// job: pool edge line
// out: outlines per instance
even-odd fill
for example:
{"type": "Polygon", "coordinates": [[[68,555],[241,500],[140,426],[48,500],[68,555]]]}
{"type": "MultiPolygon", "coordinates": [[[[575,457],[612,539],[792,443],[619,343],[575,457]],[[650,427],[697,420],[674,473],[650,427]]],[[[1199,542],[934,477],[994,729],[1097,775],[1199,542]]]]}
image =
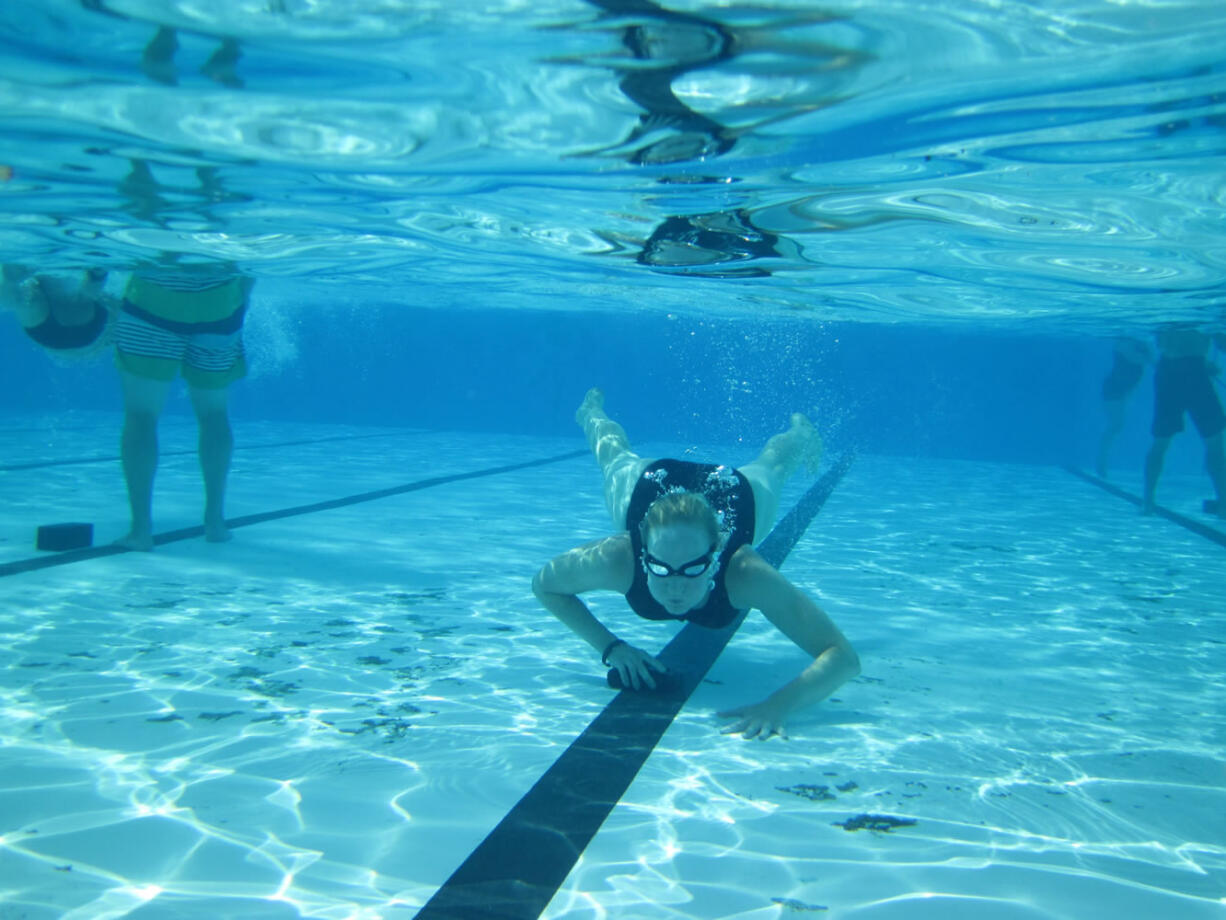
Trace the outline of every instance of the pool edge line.
{"type": "MultiPolygon", "coordinates": [[[[1153,516],[1164,518],[1183,527],[1189,531],[1226,548],[1226,533],[1159,505],[1155,505],[1153,516]]],[[[1076,477],[1097,486],[1108,493],[1124,499],[1139,507],[1143,507],[1143,499],[1099,477],[1071,465],[1064,465],[1064,469],[1076,477]]]]}
{"type": "MultiPolygon", "coordinates": [[[[559,455],[463,473],[428,478],[401,485],[274,511],[260,512],[226,520],[229,528],[233,529],[279,519],[333,509],[394,496],[450,483],[489,476],[541,466],[589,455],[589,450],[576,450],[559,455]]],[[[135,551],[114,543],[61,552],[51,555],[31,557],[0,564],[0,578],[32,571],[135,551]]],[[[203,524],[155,534],[154,545],[159,546],[205,535],[203,524]]]]}

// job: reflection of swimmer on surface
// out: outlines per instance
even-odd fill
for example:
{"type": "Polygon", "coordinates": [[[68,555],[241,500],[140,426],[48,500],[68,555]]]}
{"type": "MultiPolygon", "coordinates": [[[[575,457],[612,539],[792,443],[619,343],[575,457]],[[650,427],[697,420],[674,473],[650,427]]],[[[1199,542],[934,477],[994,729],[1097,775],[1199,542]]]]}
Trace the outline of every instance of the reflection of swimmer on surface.
{"type": "MultiPolygon", "coordinates": [[[[166,85],[176,85],[178,81],[174,59],[178,46],[177,29],[161,26],[147,45],[142,56],[142,69],[149,78],[166,85]]],[[[217,48],[201,67],[200,72],[210,79],[229,88],[238,89],[244,86],[243,82],[236,74],[235,70],[241,56],[240,46],[237,40],[228,37],[222,38],[217,48]]]]}
{"type": "Polygon", "coordinates": [[[1152,363],[1154,358],[1153,351],[1146,341],[1133,337],[1121,336],[1113,340],[1113,364],[1102,384],[1102,398],[1106,422],[1100,441],[1096,465],[1097,474],[1101,478],[1107,478],[1110,452],[1117,437],[1124,427],[1127,403],[1131,395],[1140,381],[1146,365],[1152,363]]]}
{"type": "Polygon", "coordinates": [[[243,277],[228,262],[197,265],[171,264],[138,270],[129,282],[115,332],[116,354],[123,389],[124,417],[121,450],[131,513],[131,531],[117,543],[130,549],[146,551],[153,549],[152,493],[158,455],[157,425],[171,385],[180,374],[186,382],[199,427],[199,456],[205,491],[204,536],[212,543],[231,539],[224,515],[224,494],[234,442],[227,407],[227,388],[247,372],[241,333],[253,280],[243,277]]]}
{"type": "Polygon", "coordinates": [[[1190,325],[1173,324],[1157,332],[1159,356],[1154,375],[1155,401],[1152,429],[1153,441],[1146,459],[1143,509],[1146,514],[1154,511],[1156,488],[1163,469],[1166,454],[1174,436],[1184,429],[1184,415],[1190,415],[1205,445],[1205,467],[1216,491],[1215,502],[1209,506],[1218,516],[1226,518],[1226,454],[1223,447],[1223,434],[1226,429],[1226,417],[1213,382],[1216,371],[1208,359],[1213,346],[1226,352],[1226,336],[1207,332],[1190,325]]]}
{"type": "Polygon", "coordinates": [[[751,225],[749,211],[739,209],[684,217],[670,217],[657,226],[636,257],[638,263],[669,273],[721,278],[766,277],[771,273],[761,266],[732,264],[785,255],[784,242],[776,235],[760,231],[751,225]]]}
{"type": "MultiPolygon", "coordinates": [[[[763,228],[762,224],[779,218],[779,209],[752,210],[737,208],[695,215],[668,217],[657,226],[646,240],[619,233],[598,233],[611,247],[609,254],[621,255],[636,248],[635,261],[656,270],[672,274],[719,278],[749,278],[770,276],[773,270],[757,260],[817,261],[806,257],[797,241],[780,232],[763,228]]],[[[914,219],[908,215],[869,210],[838,218],[819,213],[803,214],[800,202],[785,215],[791,229],[805,234],[834,233],[914,219]]]]}
{"type": "MultiPolygon", "coordinates": [[[[119,184],[119,190],[126,198],[124,210],[139,220],[164,228],[172,218],[193,217],[208,220],[217,220],[209,209],[218,204],[249,201],[249,196],[236,194],[227,190],[222,182],[217,168],[212,166],[195,166],[190,174],[195,184],[184,183],[176,185],[166,184],[157,180],[149,161],[129,158],[129,173],[119,184]]],[[[184,167],[159,165],[159,168],[179,174],[184,173],[184,167]]]]}
{"type": "Polygon", "coordinates": [[[533,591],[544,606],[614,667],[623,687],[653,690],[667,669],[651,655],[620,640],[594,616],[578,595],[599,589],[621,593],[638,616],[655,620],[680,620],[715,629],[729,624],[741,611],[755,607],[814,660],[799,676],[761,701],[719,714],[737,720],[725,730],[763,739],[776,734],[786,738],[785,721],[796,709],[820,701],[859,672],[858,657],[847,640],[817,604],[754,551],[752,541],[765,535],[775,520],[781,488],[803,462],[816,469],[821,449],[820,437],[805,416],[793,415],[790,430],[772,437],[756,460],[740,469],[681,461],[642,459],[631,450],[624,429],[604,413],[602,392],[592,389],[576,413],[602,471],[606,504],[619,533],[570,550],[547,563],[534,578],[533,591]]]}
{"type": "MultiPolygon", "coordinates": [[[[586,0],[604,13],[599,21],[617,34],[623,51],[606,54],[603,64],[619,74],[619,90],[644,111],[625,141],[585,154],[621,157],[636,164],[664,164],[706,160],[730,152],[741,137],[770,124],[832,105],[841,99],[830,81],[860,68],[872,55],[788,33],[841,19],[823,11],[794,12],[765,7],[729,7],[718,11],[725,21],[664,8],[651,0],[586,0]],[[726,106],[733,114],[753,110],[758,118],[736,127],[691,107],[676,94],[677,81],[696,71],[717,68],[750,82],[760,73],[774,81],[784,78],[788,91],[726,106]]],[[[734,208],[723,211],[667,217],[646,240],[619,240],[616,234],[599,234],[621,251],[625,242],[641,247],[635,260],[658,271],[713,278],[760,278],[772,274],[767,266],[746,264],[757,260],[797,256],[800,249],[786,238],[755,226],[749,210],[734,208]]],[[[731,177],[663,176],[661,182],[729,183],[731,177]]]]}
{"type": "Polygon", "coordinates": [[[107,271],[100,269],[90,269],[84,272],[79,280],[57,275],[36,272],[21,266],[6,263],[3,267],[4,305],[13,310],[26,335],[49,352],[67,356],[78,357],[90,355],[103,346],[118,301],[104,293],[107,271]]]}
{"type": "MultiPolygon", "coordinates": [[[[155,32],[143,49],[140,68],[148,78],[159,83],[172,86],[178,84],[179,70],[174,59],[179,49],[179,36],[182,31],[217,43],[215,50],[199,68],[199,72],[214,82],[232,89],[243,88],[243,82],[235,73],[241,57],[241,44],[232,36],[182,29],[112,9],[106,0],[80,0],[82,6],[88,10],[128,21],[146,21],[155,26],[155,32]]],[[[285,12],[283,0],[271,0],[266,5],[271,12],[285,12]]]]}
{"type": "MultiPolygon", "coordinates": [[[[787,29],[831,22],[837,17],[822,12],[786,13],[766,7],[721,10],[725,15],[753,13],[769,21],[757,24],[730,24],[695,14],[669,10],[649,0],[585,0],[615,21],[609,28],[615,30],[626,53],[606,54],[607,66],[620,74],[619,87],[624,95],[644,110],[626,140],[591,154],[618,156],[637,164],[661,164],[703,160],[729,152],[742,135],[775,122],[834,103],[827,91],[779,101],[784,110],[744,126],[734,128],[695,110],[676,96],[675,81],[694,71],[722,66],[749,52],[771,57],[770,75],[789,74],[809,81],[820,75],[861,66],[867,55],[819,42],[790,40],[784,36],[787,29]],[[797,62],[789,67],[782,61],[792,57],[797,62]]],[[[748,63],[737,70],[752,71],[748,63]]]]}

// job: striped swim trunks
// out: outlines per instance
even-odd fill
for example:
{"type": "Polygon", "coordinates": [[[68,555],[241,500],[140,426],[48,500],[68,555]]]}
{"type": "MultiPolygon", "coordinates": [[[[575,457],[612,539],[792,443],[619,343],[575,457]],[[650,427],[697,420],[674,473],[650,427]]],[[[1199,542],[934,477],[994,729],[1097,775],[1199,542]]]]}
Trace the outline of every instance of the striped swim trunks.
{"type": "MultiPolygon", "coordinates": [[[[224,388],[247,373],[241,330],[245,306],[240,299],[235,302],[233,313],[221,319],[194,323],[169,319],[149,311],[129,297],[124,302],[115,326],[116,362],[121,369],[136,376],[157,380],[170,381],[180,374],[192,386],[209,389],[224,388]]],[[[180,306],[191,306],[190,301],[210,293],[173,292],[173,296],[180,306]]]]}

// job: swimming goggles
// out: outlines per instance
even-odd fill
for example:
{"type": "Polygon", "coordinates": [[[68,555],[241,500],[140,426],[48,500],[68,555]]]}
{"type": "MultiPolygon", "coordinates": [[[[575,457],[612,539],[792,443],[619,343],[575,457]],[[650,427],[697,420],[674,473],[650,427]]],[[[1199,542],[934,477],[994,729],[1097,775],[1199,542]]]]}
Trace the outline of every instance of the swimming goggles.
{"type": "Polygon", "coordinates": [[[642,559],[644,570],[650,574],[663,578],[674,576],[679,576],[687,578],[696,578],[706,573],[713,563],[715,546],[712,546],[706,554],[675,568],[644,550],[642,559]]]}

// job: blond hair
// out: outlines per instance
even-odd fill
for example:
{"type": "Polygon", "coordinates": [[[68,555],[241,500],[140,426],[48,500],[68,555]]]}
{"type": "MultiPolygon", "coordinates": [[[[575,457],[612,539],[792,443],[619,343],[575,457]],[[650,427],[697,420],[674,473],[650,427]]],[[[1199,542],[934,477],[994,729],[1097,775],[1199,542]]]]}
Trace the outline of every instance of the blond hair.
{"type": "Polygon", "coordinates": [[[677,491],[663,494],[649,505],[639,526],[641,539],[645,545],[650,532],[657,527],[680,524],[689,524],[704,529],[713,545],[719,542],[721,533],[718,516],[703,494],[687,491],[677,491]]]}

